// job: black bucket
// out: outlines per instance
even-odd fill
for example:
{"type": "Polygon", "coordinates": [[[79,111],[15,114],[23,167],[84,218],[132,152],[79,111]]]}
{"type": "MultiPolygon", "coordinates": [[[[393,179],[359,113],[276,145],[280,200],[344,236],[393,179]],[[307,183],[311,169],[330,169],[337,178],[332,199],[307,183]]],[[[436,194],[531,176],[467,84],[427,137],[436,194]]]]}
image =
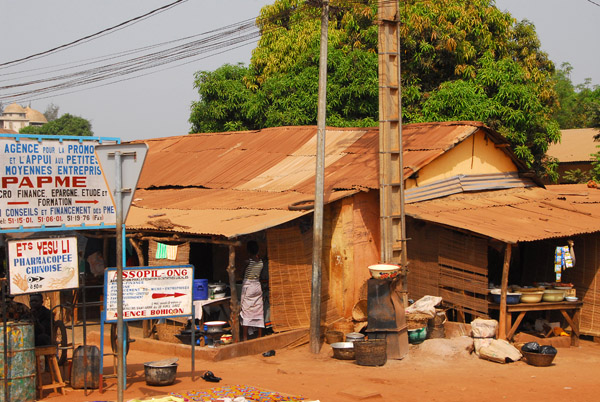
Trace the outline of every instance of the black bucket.
{"type": "Polygon", "coordinates": [[[147,385],[158,386],[170,385],[174,383],[176,375],[178,364],[174,363],[169,365],[159,366],[151,365],[153,364],[144,364],[145,378],[147,385]]]}

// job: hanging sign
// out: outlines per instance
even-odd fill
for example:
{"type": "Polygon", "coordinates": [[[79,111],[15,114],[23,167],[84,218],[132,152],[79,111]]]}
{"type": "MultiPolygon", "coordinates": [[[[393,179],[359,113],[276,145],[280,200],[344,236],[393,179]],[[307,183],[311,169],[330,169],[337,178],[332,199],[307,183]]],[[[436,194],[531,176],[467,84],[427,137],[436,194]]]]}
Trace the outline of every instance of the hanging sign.
{"type": "Polygon", "coordinates": [[[53,227],[65,225],[67,227],[103,225],[114,225],[116,221],[115,205],[107,186],[94,151],[95,145],[99,141],[87,140],[74,140],[42,139],[19,137],[15,138],[0,138],[0,167],[2,174],[0,178],[0,229],[53,227]]]}
{"type": "Polygon", "coordinates": [[[39,292],[53,291],[77,288],[79,287],[78,264],[78,250],[76,237],[68,237],[66,238],[32,239],[8,241],[9,283],[10,294],[14,295],[39,292]]]}
{"type": "MultiPolygon", "coordinates": [[[[149,267],[143,267],[123,268],[123,320],[134,320],[182,316],[188,316],[192,315],[193,268],[190,264],[185,266],[149,267]]],[[[106,322],[117,322],[117,268],[110,268],[105,271],[105,298],[106,322]]]]}

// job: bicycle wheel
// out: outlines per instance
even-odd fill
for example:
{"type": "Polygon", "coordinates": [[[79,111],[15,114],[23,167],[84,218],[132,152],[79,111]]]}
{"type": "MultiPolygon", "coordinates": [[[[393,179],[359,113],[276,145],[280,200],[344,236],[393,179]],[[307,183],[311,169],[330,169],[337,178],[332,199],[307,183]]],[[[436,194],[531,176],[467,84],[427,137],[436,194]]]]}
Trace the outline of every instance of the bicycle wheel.
{"type": "MultiPolygon", "coordinates": [[[[117,353],[117,324],[112,322],[111,327],[111,346],[113,353],[117,353]]],[[[129,337],[129,332],[128,325],[125,321],[123,324],[124,339],[127,339],[127,345],[125,353],[127,355],[129,351],[131,341],[129,337]]]]}
{"type": "Polygon", "coordinates": [[[52,333],[52,339],[54,343],[58,346],[57,355],[58,364],[62,366],[66,363],[67,357],[67,349],[66,349],[68,345],[66,328],[64,323],[60,320],[53,322],[52,333]]]}

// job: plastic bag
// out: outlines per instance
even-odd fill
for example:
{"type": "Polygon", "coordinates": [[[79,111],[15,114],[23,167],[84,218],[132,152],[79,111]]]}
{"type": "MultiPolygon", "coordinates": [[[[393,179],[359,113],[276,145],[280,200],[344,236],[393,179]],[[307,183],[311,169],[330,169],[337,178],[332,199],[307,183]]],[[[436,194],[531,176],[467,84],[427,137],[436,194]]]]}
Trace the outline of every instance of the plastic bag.
{"type": "Polygon", "coordinates": [[[433,318],[436,314],[435,306],[439,304],[442,300],[442,297],[439,297],[427,295],[418,300],[407,308],[406,309],[406,313],[412,314],[413,313],[419,313],[429,315],[433,318]]]}
{"type": "Polygon", "coordinates": [[[471,330],[473,338],[493,338],[495,337],[498,325],[498,321],[490,319],[477,318],[471,322],[471,330]]]}

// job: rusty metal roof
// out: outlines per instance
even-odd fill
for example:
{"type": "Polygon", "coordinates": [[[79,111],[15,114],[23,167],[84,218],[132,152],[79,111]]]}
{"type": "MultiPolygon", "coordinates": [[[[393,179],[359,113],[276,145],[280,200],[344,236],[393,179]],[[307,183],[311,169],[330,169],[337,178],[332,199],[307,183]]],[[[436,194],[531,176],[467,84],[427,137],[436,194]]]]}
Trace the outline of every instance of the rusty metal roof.
{"type": "Polygon", "coordinates": [[[575,129],[561,130],[561,143],[550,144],[546,153],[549,156],[557,158],[561,162],[588,162],[594,159],[591,154],[598,152],[597,146],[600,146],[600,142],[594,141],[594,136],[600,133],[600,130],[592,128],[587,128],[583,129],[575,129]]]}
{"type": "Polygon", "coordinates": [[[406,214],[411,217],[451,227],[455,227],[509,243],[514,243],[569,236],[600,231],[600,190],[587,188],[584,184],[583,185],[548,186],[548,189],[538,188],[521,188],[452,195],[444,198],[406,205],[406,214]]]}
{"type": "MultiPolygon", "coordinates": [[[[198,134],[143,140],[150,146],[139,181],[134,203],[127,218],[127,226],[134,229],[152,229],[151,216],[159,215],[177,225],[169,230],[201,234],[216,234],[230,237],[263,229],[294,219],[308,211],[289,210],[289,204],[314,199],[314,181],[317,126],[269,128],[255,131],[198,134]]],[[[378,128],[328,128],[326,132],[325,182],[325,197],[329,202],[362,191],[374,190],[379,188],[378,160],[379,148],[378,128]]],[[[503,137],[477,122],[415,123],[403,126],[405,177],[420,169],[480,129],[494,142],[505,143],[503,137]]],[[[519,162],[510,154],[518,167],[519,162]]]]}

